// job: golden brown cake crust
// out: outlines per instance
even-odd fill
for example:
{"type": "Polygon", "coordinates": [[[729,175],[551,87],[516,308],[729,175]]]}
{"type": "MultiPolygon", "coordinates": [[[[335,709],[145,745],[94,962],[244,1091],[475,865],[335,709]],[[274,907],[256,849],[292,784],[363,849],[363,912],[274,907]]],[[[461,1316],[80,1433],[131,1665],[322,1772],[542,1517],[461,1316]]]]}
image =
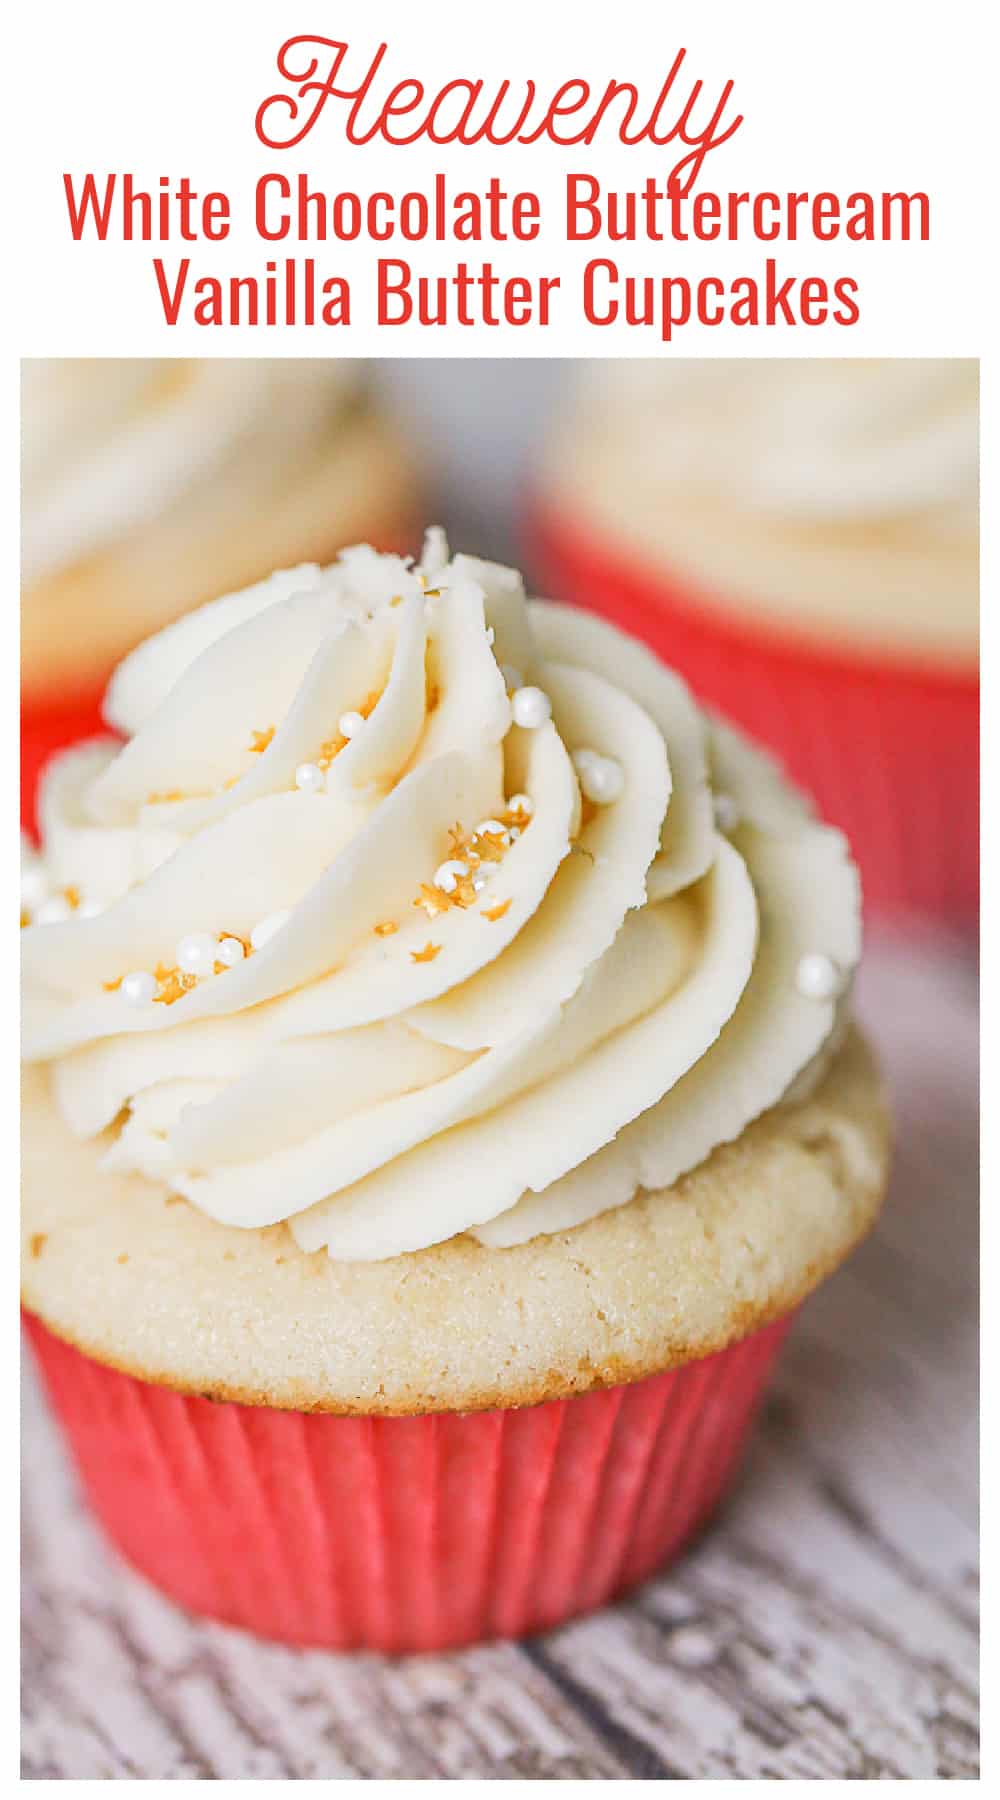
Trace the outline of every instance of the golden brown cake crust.
{"type": "Polygon", "coordinates": [[[809,1100],[771,1111],[668,1191],[645,1194],[574,1229],[505,1250],[486,1249],[468,1238],[378,1264],[341,1264],[299,1251],[285,1225],[254,1232],[218,1225],[152,1182],[99,1172],[100,1144],[74,1141],[55,1112],[45,1071],[27,1070],[24,1085],[23,1301],[51,1330],[106,1365],[183,1392],[297,1410],[363,1414],[403,1414],[525,1405],[641,1378],[722,1348],[791,1309],[834,1268],[872,1226],[883,1195],[889,1156],[889,1118],[876,1063],[855,1030],[809,1100]]]}
{"type": "Polygon", "coordinates": [[[27,703],[46,703],[65,693],[68,682],[76,691],[106,680],[116,662],[138,642],[192,607],[302,561],[329,561],[346,544],[391,537],[393,549],[416,513],[415,481],[399,432],[373,408],[364,404],[333,423],[329,444],[275,473],[263,498],[206,484],[203,491],[95,555],[56,572],[25,590],[21,608],[21,687],[27,703]]]}

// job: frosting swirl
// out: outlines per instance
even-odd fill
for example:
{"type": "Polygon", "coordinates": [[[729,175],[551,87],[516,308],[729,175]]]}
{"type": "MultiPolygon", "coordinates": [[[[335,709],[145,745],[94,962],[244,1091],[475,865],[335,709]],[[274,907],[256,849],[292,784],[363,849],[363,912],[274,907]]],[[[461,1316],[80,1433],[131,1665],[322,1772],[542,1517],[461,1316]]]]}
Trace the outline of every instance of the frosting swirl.
{"type": "Polygon", "coordinates": [[[26,584],[42,578],[156,516],[211,478],[253,482],[255,470],[280,468],[288,456],[320,439],[357,385],[358,364],[335,360],[38,359],[25,361],[22,372],[22,569],[26,584]]]}
{"type": "Polygon", "coordinates": [[[57,1099],[70,1129],[85,1137],[108,1131],[107,1164],[160,1179],[215,1219],[250,1228],[287,1220],[300,1246],[347,1259],[380,1259],[469,1232],[498,1247],[571,1226],[646,1189],[668,1186],[758,1115],[813,1079],[835,1043],[859,949],[858,881],[841,834],[819,825],[767,757],[698,711],[683,683],[648,652],[599,620],[526,597],[515,571],[457,555],[432,531],[420,565],[356,547],[328,569],[302,567],[206,606],[149,640],[121,664],[107,692],[105,715],[127,742],[79,747],[53,763],[41,796],[42,858],[27,867],[23,940],[25,1055],[51,1064],[57,1099]]]}
{"type": "Polygon", "coordinates": [[[644,484],[679,483],[694,492],[721,492],[737,507],[805,525],[869,522],[917,515],[935,532],[975,534],[978,508],[978,364],[967,359],[678,359],[590,366],[579,405],[583,421],[612,439],[625,459],[641,463],[644,484]]]}

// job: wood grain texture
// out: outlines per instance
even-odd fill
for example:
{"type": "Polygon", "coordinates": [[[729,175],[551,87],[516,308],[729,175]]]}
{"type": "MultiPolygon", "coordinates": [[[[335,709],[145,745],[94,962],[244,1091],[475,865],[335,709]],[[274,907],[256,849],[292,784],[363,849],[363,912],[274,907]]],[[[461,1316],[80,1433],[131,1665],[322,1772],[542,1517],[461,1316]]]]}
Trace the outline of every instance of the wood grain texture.
{"type": "Polygon", "coordinates": [[[899,1149],[891,1199],[880,1231],[804,1311],[793,1332],[738,1489],[715,1525],[678,1567],[615,1608],[532,1643],[409,1661],[290,1652],[184,1618],[116,1562],[88,1522],[29,1370],[24,1403],[23,1773],[26,1779],[232,1778],[932,1778],[975,1779],[978,1765],[976,1459],[977,1040],[975,972],[967,945],[883,939],[871,945],[861,989],[861,1012],[887,1059],[899,1112],[899,1149]]]}

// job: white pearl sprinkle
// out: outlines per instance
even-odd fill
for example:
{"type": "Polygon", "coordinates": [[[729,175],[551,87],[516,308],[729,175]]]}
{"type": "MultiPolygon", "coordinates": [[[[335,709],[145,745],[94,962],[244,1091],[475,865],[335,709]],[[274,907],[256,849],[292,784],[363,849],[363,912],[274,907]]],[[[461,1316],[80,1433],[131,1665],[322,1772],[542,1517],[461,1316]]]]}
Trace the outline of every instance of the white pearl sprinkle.
{"type": "Polygon", "coordinates": [[[71,917],[73,911],[67,899],[62,894],[56,894],[45,900],[34,914],[33,923],[41,925],[64,922],[71,917]]]}
{"type": "Polygon", "coordinates": [[[187,934],[178,942],[175,953],[177,964],[182,973],[203,978],[213,973],[218,947],[216,935],[208,932],[193,932],[187,934]]]}
{"type": "Polygon", "coordinates": [[[250,937],[251,946],[255,950],[259,950],[278,932],[286,925],[291,916],[290,910],[282,910],[267,916],[256,925],[251,932],[250,937]]]}
{"type": "Polygon", "coordinates": [[[347,711],[339,718],[338,729],[340,734],[349,739],[353,738],[363,726],[365,722],[363,715],[356,711],[347,711]]]}
{"type": "Polygon", "coordinates": [[[549,696],[540,688],[533,686],[524,686],[517,689],[512,698],[512,711],[514,723],[522,729],[536,729],[542,726],[551,718],[552,708],[549,696]]]}
{"type": "Polygon", "coordinates": [[[325,788],[325,775],[323,770],[318,764],[311,762],[304,762],[295,769],[295,784],[298,789],[306,792],[317,793],[322,792],[325,788]]]}
{"type": "Polygon", "coordinates": [[[228,968],[236,966],[245,958],[245,949],[241,940],[230,936],[224,936],[218,943],[216,951],[216,960],[228,968]]]}
{"type": "Polygon", "coordinates": [[[511,843],[517,841],[522,834],[521,827],[517,826],[511,826],[509,829],[509,838],[511,843]]]}
{"type": "Polygon", "coordinates": [[[501,672],[507,689],[512,692],[521,688],[523,684],[523,675],[521,670],[514,665],[504,663],[501,667],[501,672]]]}
{"type": "Polygon", "coordinates": [[[32,911],[41,906],[49,896],[50,884],[44,865],[38,862],[24,867],[21,872],[20,897],[22,906],[32,911]]]}
{"type": "Polygon", "coordinates": [[[610,805],[619,799],[624,789],[624,775],[621,765],[615,759],[595,754],[578,772],[581,790],[586,798],[595,804],[602,806],[610,805]]]}
{"type": "Polygon", "coordinates": [[[154,976],[146,971],[133,971],[126,975],[121,982],[120,991],[124,999],[128,1004],[136,1006],[145,1005],[154,1000],[157,984],[154,976]]]}
{"type": "Polygon", "coordinates": [[[480,892],[487,886],[491,865],[484,865],[478,869],[472,878],[472,884],[474,891],[480,892]]]}
{"type": "Polygon", "coordinates": [[[825,953],[816,952],[803,955],[798,962],[795,979],[798,992],[808,999],[827,1000],[833,998],[840,992],[842,981],[841,971],[835,961],[825,953]]]}
{"type": "Polygon", "coordinates": [[[487,836],[499,838],[505,846],[510,842],[509,831],[502,821],[493,818],[489,818],[480,822],[475,829],[474,837],[483,837],[487,836]]]}
{"type": "Polygon", "coordinates": [[[486,629],[486,639],[487,643],[491,648],[494,644],[495,640],[495,629],[491,626],[486,629]]]}
{"type": "Polygon", "coordinates": [[[433,885],[445,893],[453,893],[459,880],[465,878],[469,873],[467,864],[457,859],[449,859],[441,864],[435,873],[433,879],[433,885]]]}
{"type": "Polygon", "coordinates": [[[521,816],[526,819],[530,819],[534,812],[534,803],[530,796],[525,793],[517,793],[507,801],[507,810],[521,816]]]}
{"type": "Polygon", "coordinates": [[[571,752],[571,761],[578,775],[582,775],[584,771],[598,760],[598,752],[585,746],[571,752]]]}
{"type": "Polygon", "coordinates": [[[716,828],[723,833],[730,833],[740,824],[742,814],[734,798],[726,792],[718,792],[713,797],[713,811],[716,828]]]}

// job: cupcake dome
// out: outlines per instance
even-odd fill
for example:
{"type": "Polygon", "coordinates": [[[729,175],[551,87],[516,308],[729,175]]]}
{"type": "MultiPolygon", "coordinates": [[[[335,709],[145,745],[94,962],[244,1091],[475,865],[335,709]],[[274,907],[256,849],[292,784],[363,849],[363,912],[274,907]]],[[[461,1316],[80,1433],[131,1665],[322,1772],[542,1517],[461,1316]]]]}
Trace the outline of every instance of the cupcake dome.
{"type": "Polygon", "coordinates": [[[978,365],[963,361],[804,361],[607,364],[591,371],[548,461],[536,520],[546,580],[639,632],[692,680],[704,697],[771,744],[850,836],[862,868],[868,901],[880,909],[968,916],[977,904],[978,365]]]}
{"type": "MultiPolygon", "coordinates": [[[[44,1364],[101,1514],[131,1555],[186,1602],[286,1637],[400,1648],[533,1628],[600,1600],[677,1546],[718,1496],[789,1312],[869,1228],[884,1185],[887,1127],[875,1066],[850,1023],[850,987],[860,947],[858,882],[843,836],[820,823],[765,755],[700,710],[680,680],[612,627],[561,606],[528,602],[515,572],[449,552],[435,532],[419,566],[358,548],[329,569],[302,568],[203,608],[144,644],[117,671],[105,707],[125,746],[88,745],[56,761],[42,788],[43,856],[26,867],[24,952],[26,1085],[25,1302],[44,1364]],[[225,1430],[241,1434],[240,1501],[287,1462],[290,1412],[325,1468],[357,1420],[379,1424],[387,1474],[409,1455],[443,1517],[461,1467],[520,1555],[526,1492],[547,1506],[578,1468],[594,1486],[596,1512],[538,1608],[531,1587],[482,1586],[482,1540],[414,1545],[412,1518],[381,1543],[390,1564],[423,1568],[427,1595],[467,1556],[480,1584],[453,1612],[393,1610],[383,1626],[329,1596],[330,1614],[266,1613],[224,1595],[227,1563],[203,1520],[232,1501],[219,1484],[195,1491],[170,1455],[171,1540],[186,1546],[174,1577],[102,1475],[126,1416],[173,1433],[185,1468],[215,1466],[225,1430]],[[447,1426],[443,1416],[526,1408],[534,1425],[447,1426]],[[615,1547],[595,1588],[583,1571],[596,1522],[615,1547]],[[694,1471],[681,1507],[669,1472],[679,1457],[694,1471]],[[632,1457],[636,1476],[619,1508],[615,1469],[632,1457]],[[661,1472],[643,1501],[642,1456],[661,1472]]],[[[318,1503],[324,1545],[346,1517],[324,1488],[318,1503]]]]}

